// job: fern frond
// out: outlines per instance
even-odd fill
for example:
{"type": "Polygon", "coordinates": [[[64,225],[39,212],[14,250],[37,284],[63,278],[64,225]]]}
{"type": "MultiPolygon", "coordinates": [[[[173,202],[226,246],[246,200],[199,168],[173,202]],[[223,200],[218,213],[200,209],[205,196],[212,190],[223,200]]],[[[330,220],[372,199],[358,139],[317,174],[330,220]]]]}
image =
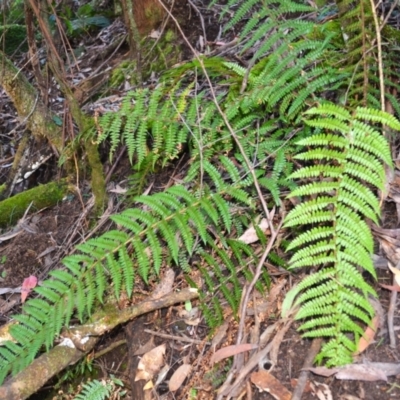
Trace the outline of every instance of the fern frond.
{"type": "Polygon", "coordinates": [[[317,129],[318,133],[298,142],[309,149],[296,158],[313,161],[315,165],[307,166],[292,174],[292,178],[311,179],[312,183],[307,183],[292,191],[291,196],[303,196],[311,198],[296,206],[288,215],[285,221],[286,226],[302,225],[310,228],[298,236],[289,246],[289,250],[297,249],[290,262],[290,267],[318,266],[320,270],[303,280],[297,288],[297,303],[301,307],[295,318],[306,320],[300,327],[306,337],[329,337],[330,341],[323,347],[318,360],[326,359],[329,366],[344,364],[351,358],[351,352],[357,345],[343,338],[345,334],[352,333],[355,341],[363,334],[363,329],[355,320],[368,325],[375,312],[367,299],[369,295],[376,295],[373,289],[364,279],[359,271],[360,267],[375,276],[371,255],[373,248],[373,240],[369,228],[363,219],[369,219],[377,223],[379,212],[379,201],[366,184],[381,188],[384,176],[383,162],[391,164],[388,144],[382,135],[375,129],[363,121],[397,126],[398,122],[388,114],[363,109],[353,115],[338,106],[327,103],[310,110],[304,114],[314,118],[305,120],[307,124],[317,129]]]}
{"type": "MultiPolygon", "coordinates": [[[[222,249],[215,247],[215,238],[207,232],[211,228],[227,232],[231,229],[233,217],[232,204],[251,205],[252,201],[248,193],[241,188],[240,173],[232,162],[221,157],[221,165],[226,175],[223,179],[220,172],[210,164],[206,169],[210,174],[205,176],[215,190],[211,192],[210,187],[204,186],[201,193],[188,191],[187,187],[176,185],[163,192],[148,196],[137,196],[134,201],[141,207],[129,209],[111,218],[121,229],[108,231],[103,235],[77,246],[77,253],[62,260],[66,270],[51,272],[51,279],[44,281],[35,291],[41,295],[41,299],[33,299],[24,304],[21,315],[14,318],[20,323],[10,328],[10,333],[19,343],[7,342],[0,350],[0,378],[4,378],[8,372],[16,372],[28,365],[43,345],[50,348],[63,326],[67,325],[74,314],[82,321],[90,316],[98,300],[102,301],[109,281],[112,286],[116,299],[120,298],[123,291],[130,297],[132,293],[136,270],[145,282],[151,273],[158,273],[164,258],[171,258],[177,265],[182,259],[187,266],[187,261],[198,249],[197,240],[198,236],[204,244],[215,248],[217,257],[226,264],[231,275],[227,282],[222,274],[218,277],[223,287],[222,291],[236,309],[240,300],[240,285],[235,272],[235,267],[227,253],[229,248],[222,249]],[[234,295],[232,293],[228,283],[233,287],[234,295]]],[[[211,258],[207,258],[213,268],[217,265],[211,258]]],[[[243,247],[236,246],[235,251],[240,252],[243,247]]]]}
{"type": "Polygon", "coordinates": [[[111,394],[112,389],[112,385],[97,380],[87,382],[83,385],[81,393],[76,396],[74,400],[104,400],[108,398],[111,394]]]}

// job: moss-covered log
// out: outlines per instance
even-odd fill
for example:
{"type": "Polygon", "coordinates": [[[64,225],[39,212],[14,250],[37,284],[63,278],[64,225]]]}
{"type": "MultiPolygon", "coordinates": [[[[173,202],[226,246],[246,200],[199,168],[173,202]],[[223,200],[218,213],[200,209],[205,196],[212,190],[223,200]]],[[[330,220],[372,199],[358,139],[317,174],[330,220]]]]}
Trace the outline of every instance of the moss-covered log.
{"type": "Polygon", "coordinates": [[[22,217],[32,202],[31,210],[38,210],[47,207],[53,206],[64,197],[68,190],[68,185],[66,179],[59,182],[51,182],[47,184],[39,186],[16,195],[0,202],[0,227],[3,227],[14,224],[22,217]]]}

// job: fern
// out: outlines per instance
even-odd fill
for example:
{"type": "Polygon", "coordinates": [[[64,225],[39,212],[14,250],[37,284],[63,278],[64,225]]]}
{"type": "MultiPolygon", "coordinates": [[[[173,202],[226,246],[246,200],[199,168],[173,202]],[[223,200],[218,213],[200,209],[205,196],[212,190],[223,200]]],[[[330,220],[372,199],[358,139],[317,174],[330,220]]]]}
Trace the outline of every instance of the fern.
{"type": "Polygon", "coordinates": [[[98,380],[88,382],[83,385],[81,393],[76,396],[74,400],[103,400],[108,398],[111,394],[113,387],[111,384],[102,382],[98,380]]]}
{"type": "MultiPolygon", "coordinates": [[[[269,202],[280,205],[283,191],[291,190],[291,196],[307,197],[307,201],[292,210],[286,220],[286,227],[309,226],[288,246],[289,250],[300,249],[293,255],[291,268],[318,267],[318,271],[306,278],[296,289],[301,308],[297,317],[306,319],[301,328],[309,336],[322,336],[330,338],[319,357],[334,365],[348,362],[356,343],[345,335],[353,332],[356,340],[362,333],[360,323],[369,324],[373,311],[366,299],[375,293],[360,272],[360,266],[374,276],[370,255],[373,241],[365,219],[377,220],[380,207],[373,189],[381,187],[384,178],[382,163],[390,164],[390,156],[386,142],[378,131],[379,123],[399,130],[398,121],[370,107],[350,110],[327,103],[325,99],[338,89],[344,103],[354,106],[360,104],[377,105],[377,101],[372,52],[368,52],[368,22],[372,12],[366,8],[358,26],[355,8],[347,3],[340,10],[340,21],[350,20],[348,35],[356,38],[346,42],[348,55],[338,46],[344,42],[339,24],[307,22],[308,14],[317,11],[299,1],[273,0],[245,0],[240,2],[229,0],[224,10],[234,7],[236,12],[231,24],[245,20],[238,42],[242,51],[253,50],[247,68],[219,58],[206,58],[202,60],[213,85],[218,101],[252,165],[269,202]],[[299,145],[309,147],[306,152],[296,155],[295,160],[304,167],[294,172],[293,160],[299,145]],[[294,21],[299,12],[303,14],[302,20],[294,21]],[[364,67],[367,53],[370,70],[364,67]],[[357,91],[361,81],[363,96],[357,91]],[[297,188],[295,180],[305,180],[297,188]]],[[[173,186],[163,192],[134,198],[135,207],[112,217],[118,228],[78,246],[77,253],[64,259],[64,269],[52,272],[49,279],[35,290],[41,297],[26,302],[11,331],[16,342],[8,342],[0,348],[0,380],[28,365],[43,347],[50,348],[63,326],[68,326],[73,315],[85,321],[99,303],[103,303],[109,286],[117,299],[124,292],[131,297],[137,273],[145,282],[167,262],[175,264],[187,271],[194,266],[195,255],[201,256],[200,270],[210,293],[218,286],[233,310],[237,310],[240,298],[239,271],[248,281],[253,278],[246,264],[258,262],[252,248],[229,237],[241,234],[251,218],[242,211],[255,215],[254,184],[249,169],[215,104],[210,99],[210,90],[201,84],[204,74],[197,59],[167,71],[155,90],[136,89],[126,96],[118,112],[104,114],[99,121],[98,142],[109,140],[112,155],[120,144],[126,145],[130,161],[135,165],[137,182],[143,187],[147,176],[156,166],[161,168],[181,155],[184,146],[191,163],[180,185],[173,186]]],[[[213,328],[224,319],[219,297],[213,295],[211,309],[201,305],[206,319],[213,328]]],[[[265,270],[256,288],[263,291],[270,281],[265,270]]],[[[391,70],[396,77],[396,59],[386,54],[391,70]]],[[[394,91],[390,98],[395,109],[400,110],[394,91]]],[[[272,262],[284,264],[276,254],[270,254],[272,262]]],[[[260,241],[265,244],[266,238],[259,232],[260,241]]]]}
{"type": "MultiPolygon", "coordinates": [[[[208,234],[209,227],[213,227],[227,232],[231,231],[233,214],[231,207],[232,201],[242,205],[251,206],[252,200],[239,184],[228,179],[224,180],[212,166],[208,165],[206,169],[213,177],[209,180],[217,189],[211,192],[205,185],[202,192],[193,194],[183,186],[174,186],[163,192],[148,196],[139,196],[134,200],[143,207],[127,210],[111,218],[122,229],[109,231],[99,237],[77,246],[78,253],[67,257],[63,261],[66,270],[50,272],[51,279],[45,281],[35,290],[42,298],[28,301],[23,307],[21,314],[14,317],[19,323],[9,330],[18,343],[8,342],[0,349],[0,379],[4,379],[9,370],[15,373],[30,363],[44,344],[48,350],[63,326],[68,326],[75,309],[81,322],[90,316],[96,303],[103,301],[108,280],[111,280],[115,296],[118,300],[123,290],[129,297],[132,295],[135,271],[146,281],[151,273],[158,273],[166,255],[177,265],[184,252],[186,260],[198,251],[197,237],[204,246],[214,246],[215,239],[208,234]]],[[[224,161],[230,175],[234,178],[241,176],[229,161],[224,161]]],[[[219,250],[219,256],[226,261],[230,258],[219,250]]],[[[232,276],[233,282],[237,291],[239,282],[232,276]]],[[[231,273],[234,266],[230,266],[231,273]]]]}
{"type": "Polygon", "coordinates": [[[306,337],[329,337],[317,358],[320,362],[325,358],[328,366],[351,363],[357,340],[364,332],[359,322],[369,324],[374,311],[368,300],[369,295],[376,296],[375,290],[365,281],[360,271],[361,267],[375,278],[375,272],[370,255],[373,250],[373,239],[365,219],[370,219],[377,223],[380,203],[369,186],[382,189],[384,178],[383,162],[391,166],[391,156],[388,144],[382,135],[372,126],[377,123],[399,130],[400,124],[393,116],[373,109],[358,108],[353,115],[343,108],[328,103],[304,113],[308,118],[305,122],[317,132],[308,138],[300,141],[299,145],[308,147],[307,151],[295,157],[314,164],[300,169],[290,176],[294,179],[306,179],[312,182],[293,190],[289,196],[311,197],[297,206],[287,216],[285,222],[286,228],[301,225],[311,227],[294,239],[287,250],[297,249],[290,262],[290,268],[319,267],[319,271],[304,279],[294,291],[298,296],[297,303],[301,307],[295,318],[307,320],[300,327],[306,337]],[[347,332],[354,334],[355,342],[346,337],[347,332]]]}

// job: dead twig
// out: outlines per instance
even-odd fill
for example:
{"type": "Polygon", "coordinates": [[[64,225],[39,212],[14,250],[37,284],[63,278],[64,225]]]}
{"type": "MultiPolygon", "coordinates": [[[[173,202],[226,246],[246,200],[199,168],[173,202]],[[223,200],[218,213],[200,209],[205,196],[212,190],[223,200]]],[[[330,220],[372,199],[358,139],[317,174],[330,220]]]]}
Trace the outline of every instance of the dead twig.
{"type": "Polygon", "coordinates": [[[195,339],[193,339],[183,336],[176,336],[162,333],[154,331],[148,329],[144,329],[144,332],[148,333],[152,335],[167,339],[175,340],[179,341],[186,342],[193,344],[202,344],[211,345],[211,343],[209,342],[204,343],[204,341],[195,339]]]}
{"type": "MultiPolygon", "coordinates": [[[[397,297],[397,291],[392,289],[390,297],[390,301],[387,314],[388,328],[389,337],[390,341],[390,347],[392,348],[396,348],[396,337],[394,327],[394,314],[396,309],[397,297]]],[[[395,276],[393,276],[393,286],[397,285],[396,279],[395,281],[395,276]]]]}
{"type": "Polygon", "coordinates": [[[291,400],[301,400],[308,378],[310,374],[310,371],[304,369],[308,368],[312,368],[314,360],[316,356],[320,350],[322,342],[322,338],[314,339],[309,350],[306,358],[302,367],[302,370],[300,374],[298,379],[297,384],[293,392],[291,400]]]}
{"type": "Polygon", "coordinates": [[[225,395],[228,399],[232,397],[242,384],[248,375],[257,365],[262,363],[262,362],[270,352],[277,353],[280,344],[283,338],[293,321],[291,317],[276,323],[274,328],[278,331],[273,340],[268,343],[265,348],[250,357],[249,361],[241,368],[234,382],[232,384],[233,372],[231,368],[230,375],[231,379],[228,377],[218,391],[217,400],[221,400],[225,395]]]}

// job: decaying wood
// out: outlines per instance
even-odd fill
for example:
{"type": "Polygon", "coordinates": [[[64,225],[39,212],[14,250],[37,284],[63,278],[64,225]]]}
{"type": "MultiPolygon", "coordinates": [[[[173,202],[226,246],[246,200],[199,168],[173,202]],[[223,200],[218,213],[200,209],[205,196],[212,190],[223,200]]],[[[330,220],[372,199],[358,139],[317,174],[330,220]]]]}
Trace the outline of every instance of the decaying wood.
{"type": "Polygon", "coordinates": [[[86,354],[91,351],[97,342],[101,335],[113,329],[119,325],[127,322],[139,316],[155,310],[198,298],[198,292],[194,289],[186,289],[176,293],[171,293],[159,299],[153,300],[148,300],[136,305],[120,311],[115,305],[107,305],[103,311],[94,315],[92,323],[75,327],[66,331],[61,335],[63,341],[47,353],[40,356],[25,369],[10,379],[6,381],[0,389],[0,398],[10,400],[24,400],[36,392],[51,378],[68,366],[77,362],[86,354]]]}

